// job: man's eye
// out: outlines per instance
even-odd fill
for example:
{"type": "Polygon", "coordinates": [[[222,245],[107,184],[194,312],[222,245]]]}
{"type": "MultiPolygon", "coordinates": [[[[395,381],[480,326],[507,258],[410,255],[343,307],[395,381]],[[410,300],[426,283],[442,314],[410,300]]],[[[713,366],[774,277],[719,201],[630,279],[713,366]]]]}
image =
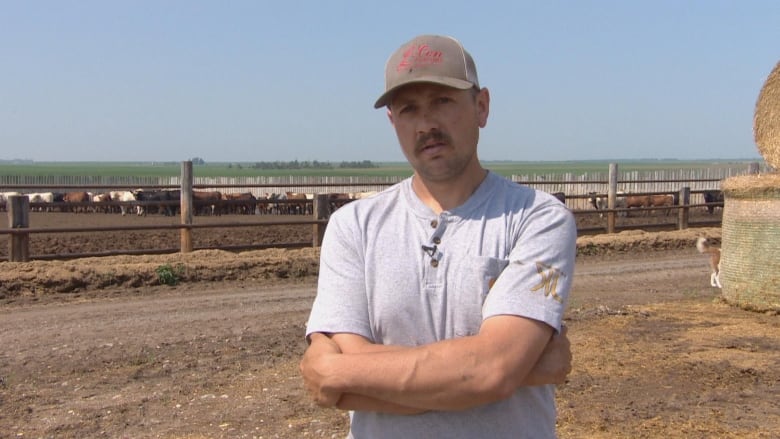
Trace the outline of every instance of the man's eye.
{"type": "Polygon", "coordinates": [[[410,113],[414,111],[416,107],[409,105],[404,105],[406,106],[402,106],[399,110],[399,114],[401,114],[410,113]]]}

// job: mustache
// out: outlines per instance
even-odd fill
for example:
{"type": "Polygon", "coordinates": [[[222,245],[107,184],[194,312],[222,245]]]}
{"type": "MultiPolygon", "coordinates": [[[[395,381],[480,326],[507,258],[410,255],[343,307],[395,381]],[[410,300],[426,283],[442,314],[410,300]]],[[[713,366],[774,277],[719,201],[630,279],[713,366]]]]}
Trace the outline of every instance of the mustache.
{"type": "Polygon", "coordinates": [[[426,144],[432,140],[436,142],[451,143],[451,138],[445,133],[441,131],[433,131],[433,132],[422,134],[417,140],[415,145],[417,149],[423,148],[426,144]]]}

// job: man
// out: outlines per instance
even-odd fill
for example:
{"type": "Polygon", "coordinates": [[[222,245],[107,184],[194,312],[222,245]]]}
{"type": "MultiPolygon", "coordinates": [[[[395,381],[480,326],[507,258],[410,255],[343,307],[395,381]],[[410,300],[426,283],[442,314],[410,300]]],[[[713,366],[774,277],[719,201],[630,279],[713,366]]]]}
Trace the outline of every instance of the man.
{"type": "Polygon", "coordinates": [[[570,346],[561,323],[573,276],[576,228],[572,214],[553,196],[514,183],[484,169],[477,158],[478,131],[486,126],[490,102],[488,89],[479,87],[474,61],[457,40],[448,37],[422,35],[403,45],[386,63],[386,92],[376,101],[375,108],[387,107],[387,114],[414,173],[412,177],[372,197],[350,203],[332,214],[322,245],[318,291],[307,327],[309,346],[300,365],[306,388],[319,405],[351,410],[351,438],[540,438],[555,437],[554,385],[563,382],[571,367],[570,346]]]}

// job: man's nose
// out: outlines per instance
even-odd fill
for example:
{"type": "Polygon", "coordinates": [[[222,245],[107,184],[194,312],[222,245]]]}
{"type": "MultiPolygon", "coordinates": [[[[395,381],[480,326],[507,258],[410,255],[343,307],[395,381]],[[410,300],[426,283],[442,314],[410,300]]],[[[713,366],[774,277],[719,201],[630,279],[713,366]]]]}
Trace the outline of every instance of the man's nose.
{"type": "Polygon", "coordinates": [[[421,112],[420,116],[417,122],[417,131],[421,133],[425,133],[439,129],[439,124],[438,119],[434,113],[429,110],[421,112]]]}

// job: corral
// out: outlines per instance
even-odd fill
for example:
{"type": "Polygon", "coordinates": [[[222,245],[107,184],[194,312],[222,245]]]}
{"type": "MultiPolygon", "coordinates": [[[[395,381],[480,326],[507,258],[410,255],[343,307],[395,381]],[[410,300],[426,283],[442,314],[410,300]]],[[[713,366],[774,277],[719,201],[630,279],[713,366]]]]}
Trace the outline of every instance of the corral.
{"type": "MultiPolygon", "coordinates": [[[[0,208],[9,209],[8,229],[0,229],[0,234],[9,236],[10,244],[7,259],[13,261],[62,257],[56,252],[30,250],[29,235],[48,234],[47,230],[29,219],[27,212],[95,212],[112,213],[134,211],[145,217],[151,211],[171,218],[181,212],[181,222],[167,221],[159,226],[158,230],[181,231],[179,246],[156,246],[143,248],[131,248],[113,245],[109,248],[81,253],[69,252],[73,257],[120,254],[161,253],[176,251],[188,252],[193,249],[219,248],[231,250],[318,245],[329,213],[343,203],[369,194],[392,184],[393,178],[382,181],[355,181],[350,178],[305,180],[294,186],[283,186],[283,192],[255,194],[258,190],[280,190],[279,181],[250,182],[231,179],[230,183],[201,180],[196,186],[192,162],[182,162],[180,181],[172,177],[166,185],[142,187],[132,191],[100,179],[91,185],[64,185],[51,182],[43,184],[37,179],[22,178],[4,187],[22,192],[0,192],[0,208]],[[296,242],[253,243],[252,239],[238,244],[197,245],[192,230],[219,226],[224,228],[241,227],[245,223],[254,230],[262,229],[258,221],[193,221],[195,215],[223,215],[237,213],[258,215],[299,214],[310,215],[309,221],[296,219],[295,223],[314,225],[311,238],[296,242]],[[76,202],[69,202],[71,194],[78,195],[76,202]],[[50,192],[29,192],[33,189],[50,192]],[[87,192],[90,188],[99,192],[87,192]]],[[[709,193],[721,192],[710,188],[718,179],[685,177],[665,180],[645,175],[640,179],[622,179],[616,163],[609,166],[608,181],[593,180],[586,173],[576,178],[569,173],[561,182],[541,177],[520,182],[552,193],[572,210],[577,217],[579,234],[610,232],[629,229],[662,230],[719,225],[721,220],[713,216],[717,207],[722,207],[722,197],[714,202],[707,198],[709,193]],[[710,216],[696,223],[697,211],[700,207],[706,209],[710,216]],[[631,215],[647,217],[646,221],[631,219],[631,215]],[[618,191],[618,187],[628,188],[630,192],[618,191]],[[607,219],[593,221],[594,216],[607,219]],[[600,188],[601,192],[593,192],[592,188],[600,188]]],[[[154,225],[140,225],[136,223],[110,226],[53,227],[50,233],[104,233],[110,230],[120,237],[154,229],[154,225]]],[[[747,170],[750,174],[759,172],[759,163],[751,163],[747,170]]],[[[290,220],[275,221],[280,225],[289,225],[290,220]]],[[[226,237],[237,235],[229,232],[226,237]]]]}
{"type": "MultiPolygon", "coordinates": [[[[208,249],[187,254],[128,256],[0,264],[1,299],[0,316],[0,430],[11,437],[265,438],[344,437],[347,427],[344,413],[316,408],[305,398],[296,369],[304,347],[302,335],[316,280],[317,248],[292,250],[274,249],[236,253],[208,249]],[[180,283],[173,287],[159,285],[159,267],[173,267],[180,283]]],[[[574,372],[558,392],[561,438],[666,437],[672,438],[777,437],[780,433],[780,327],[778,316],[735,309],[718,301],[719,291],[710,287],[706,261],[694,248],[695,236],[704,235],[720,240],[718,227],[654,233],[634,231],[580,238],[572,301],[566,316],[575,355],[574,372]]],[[[46,242],[79,253],[87,246],[109,246],[116,240],[165,239],[162,235],[139,234],[129,237],[103,234],[84,236],[66,243],[46,242]]],[[[258,228],[241,234],[213,229],[197,239],[222,243],[227,239],[257,239],[258,228]]],[[[284,241],[298,233],[309,234],[308,225],[299,230],[289,227],[264,229],[262,239],[284,241]]],[[[66,215],[77,221],[104,215],[56,214],[46,217],[62,224],[66,215]]]]}
{"type": "MultiPolygon", "coordinates": [[[[65,212],[29,212],[30,227],[54,232],[30,234],[29,245],[31,255],[56,255],[60,258],[81,254],[99,255],[122,251],[130,253],[153,253],[160,249],[175,249],[179,247],[180,236],[177,227],[180,218],[158,215],[138,216],[134,215],[69,213],[65,212]],[[78,228],[88,231],[63,233],[56,230],[78,228]],[[150,228],[137,230],[120,230],[124,228],[150,228]],[[100,229],[111,229],[106,231],[94,231],[100,229]]],[[[194,247],[204,249],[237,249],[267,246],[272,247],[302,247],[311,245],[313,232],[312,217],[305,215],[224,215],[220,216],[198,216],[194,224],[206,226],[230,223],[232,227],[219,227],[193,230],[192,237],[194,247]],[[290,224],[273,225],[281,222],[290,224]]],[[[619,225],[624,228],[645,228],[651,230],[672,230],[676,228],[674,216],[641,216],[619,217],[619,225]]],[[[594,213],[576,215],[578,229],[588,234],[604,232],[606,219],[594,213]]],[[[704,207],[691,208],[690,225],[700,224],[706,226],[718,225],[722,216],[722,209],[709,214],[704,207]]],[[[7,236],[0,235],[0,260],[8,260],[7,236]]]]}

